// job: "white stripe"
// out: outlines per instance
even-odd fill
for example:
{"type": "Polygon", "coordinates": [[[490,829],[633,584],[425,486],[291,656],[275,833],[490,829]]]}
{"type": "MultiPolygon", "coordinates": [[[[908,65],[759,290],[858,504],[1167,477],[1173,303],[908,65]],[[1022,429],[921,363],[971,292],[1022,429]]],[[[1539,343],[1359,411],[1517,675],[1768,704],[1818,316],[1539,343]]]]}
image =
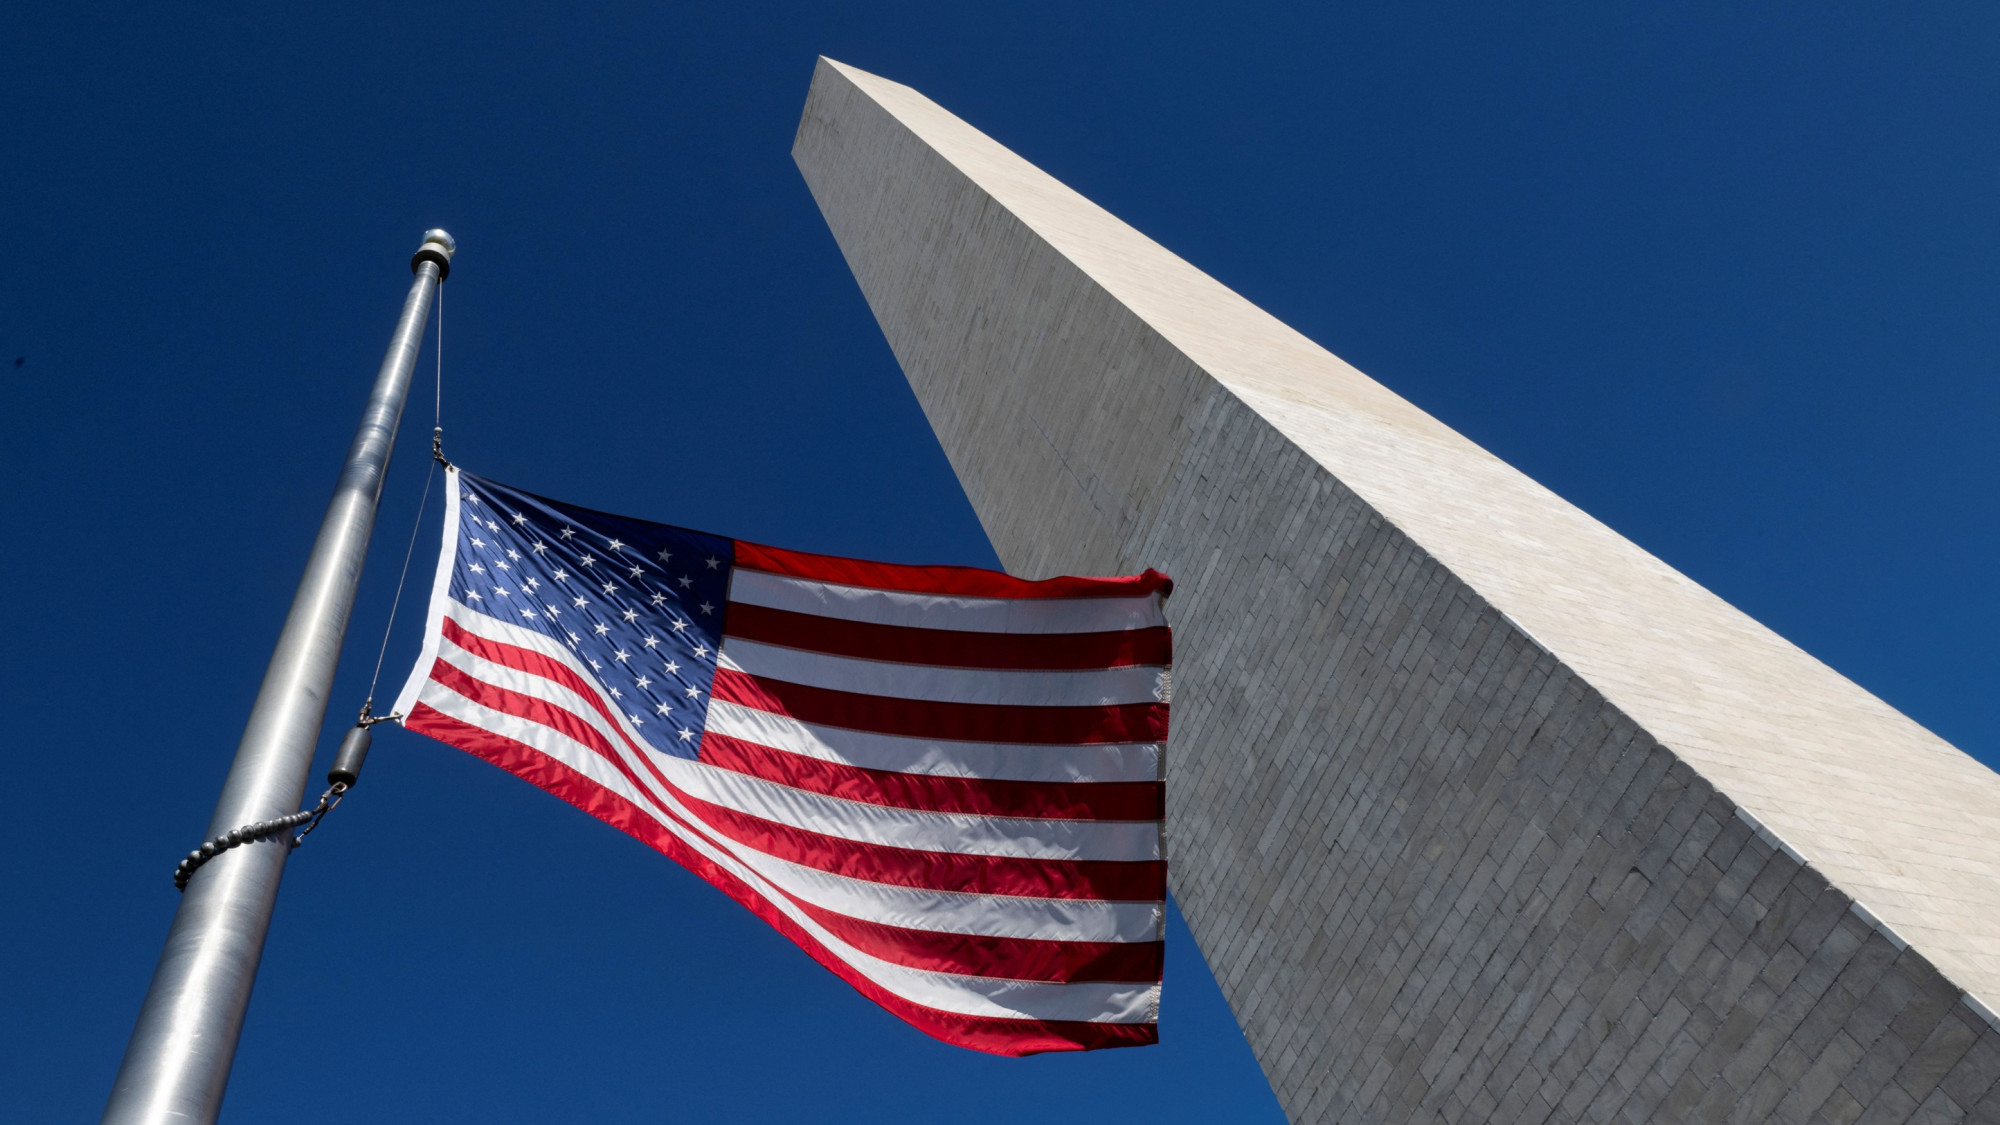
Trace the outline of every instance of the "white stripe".
{"type": "Polygon", "coordinates": [[[1160,823],[1000,817],[903,809],[825,796],[685,759],[663,757],[659,764],[672,782],[690,796],[765,820],[857,842],[935,852],[1053,860],[1146,861],[1159,859],[1160,823]]]}
{"type": "MultiPolygon", "coordinates": [[[[608,744],[627,757],[625,739],[630,733],[606,720],[590,699],[549,678],[496,663],[462,648],[445,638],[439,647],[438,660],[488,685],[542,700],[575,716],[577,720],[589,726],[608,744]]],[[[644,741],[635,737],[633,741],[645,745],[644,741]]]]}
{"type": "Polygon", "coordinates": [[[728,701],[712,700],[708,709],[707,730],[785,752],[856,767],[927,775],[1004,780],[1060,782],[1147,782],[1161,780],[1161,743],[1123,743],[1074,745],[981,743],[889,735],[813,724],[728,701]]]}
{"type": "Polygon", "coordinates": [[[449,598],[449,581],[454,568],[460,516],[460,494],[459,475],[456,467],[447,466],[444,476],[446,507],[439,561],[436,567],[421,651],[417,662],[391,709],[391,714],[407,716],[417,700],[434,662],[441,633],[442,620],[455,603],[449,598]]]}
{"type": "MultiPolygon", "coordinates": [[[[928,851],[1052,860],[1154,861],[1160,857],[1158,821],[1096,821],[1052,818],[1004,817],[895,808],[818,794],[651,750],[652,761],[674,786],[691,797],[771,822],[856,842],[928,851]]],[[[588,700],[554,680],[492,662],[444,641],[438,657],[477,680],[554,704],[584,720],[616,747],[622,742],[588,700]]],[[[644,743],[619,714],[619,725],[634,742],[644,743]]],[[[588,672],[573,669],[590,683],[588,672]]]]}
{"type": "Polygon", "coordinates": [[[790,683],[875,696],[940,702],[1016,706],[1104,706],[1158,702],[1164,697],[1163,670],[1160,666],[1135,666],[1073,671],[998,670],[887,662],[822,653],[728,637],[719,656],[719,666],[790,683]]]}
{"type": "Polygon", "coordinates": [[[1139,942],[1159,940],[1163,924],[1163,905],[1157,902],[1130,902],[977,894],[895,886],[845,876],[802,865],[734,843],[731,849],[773,884],[815,906],[861,920],[926,931],[1059,941],[1139,942]]]}
{"type": "Polygon", "coordinates": [[[482,612],[454,599],[447,599],[448,612],[455,624],[482,638],[519,647],[529,648],[562,662],[590,682],[595,683],[595,678],[572,651],[554,638],[540,632],[482,612]]]}
{"type": "Polygon", "coordinates": [[[730,601],[867,623],[958,631],[1041,634],[1122,631],[1166,624],[1159,594],[1093,598],[1075,597],[1028,599],[965,597],[900,592],[830,583],[754,571],[738,565],[731,574],[730,601]]]}
{"type": "MultiPolygon", "coordinates": [[[[695,851],[729,871],[867,979],[909,1002],[947,1012],[986,1017],[1121,1023],[1150,1023],[1156,1019],[1159,989],[1157,984],[1023,982],[916,970],[865,954],[840,940],[787,899],[729,849],[719,848],[659,815],[629,786],[626,780],[588,748],[547,727],[487,708],[432,682],[424,691],[422,700],[448,716],[531,746],[581,771],[586,777],[639,806],[695,851]],[[586,766],[595,759],[603,770],[586,766]]],[[[669,799],[669,808],[693,821],[687,810],[669,799]]]]}

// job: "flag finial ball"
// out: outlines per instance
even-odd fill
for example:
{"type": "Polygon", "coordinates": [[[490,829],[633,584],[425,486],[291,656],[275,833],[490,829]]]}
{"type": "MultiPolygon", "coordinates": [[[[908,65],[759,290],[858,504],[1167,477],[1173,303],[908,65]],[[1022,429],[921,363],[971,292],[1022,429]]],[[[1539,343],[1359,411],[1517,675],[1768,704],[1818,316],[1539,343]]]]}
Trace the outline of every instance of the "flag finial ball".
{"type": "Polygon", "coordinates": [[[447,232],[439,227],[425,231],[422,244],[411,260],[412,271],[416,272],[426,260],[438,265],[440,281],[449,276],[452,257],[456,250],[456,240],[447,232]]]}

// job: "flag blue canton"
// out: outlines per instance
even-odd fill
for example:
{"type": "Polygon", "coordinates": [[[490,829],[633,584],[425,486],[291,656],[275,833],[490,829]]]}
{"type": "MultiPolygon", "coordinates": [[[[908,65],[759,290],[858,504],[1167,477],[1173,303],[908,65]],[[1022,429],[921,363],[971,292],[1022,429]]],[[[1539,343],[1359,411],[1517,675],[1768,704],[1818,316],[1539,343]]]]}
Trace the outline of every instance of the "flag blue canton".
{"type": "Polygon", "coordinates": [[[697,758],[722,638],[734,549],[730,539],[561,504],[460,472],[461,504],[450,596],[468,609],[554,638],[590,666],[639,734],[654,750],[684,758],[697,758]]]}

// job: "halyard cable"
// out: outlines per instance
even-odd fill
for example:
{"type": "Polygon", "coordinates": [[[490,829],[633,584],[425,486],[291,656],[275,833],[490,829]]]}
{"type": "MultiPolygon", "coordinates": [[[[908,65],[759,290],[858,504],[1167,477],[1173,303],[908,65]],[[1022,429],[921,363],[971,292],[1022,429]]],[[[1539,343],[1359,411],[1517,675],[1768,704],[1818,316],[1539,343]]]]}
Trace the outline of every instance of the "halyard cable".
{"type": "MultiPolygon", "coordinates": [[[[372,706],[387,648],[428,503],[438,463],[450,468],[441,451],[442,353],[443,286],[437,288],[438,350],[434,401],[433,462],[428,468],[424,488],[366,699],[362,705],[357,723],[360,732],[359,751],[351,767],[343,762],[348,750],[345,742],[335,764],[334,776],[345,780],[334,780],[313,808],[239,827],[206,841],[180,861],[173,876],[176,889],[185,893],[193,874],[213,858],[233,848],[275,836],[303,824],[304,828],[288,842],[288,849],[298,848],[350,789],[366,751],[366,729],[378,722],[399,720],[400,715],[374,716],[372,706]]],[[[350,732],[350,742],[357,732],[350,732]]]]}
{"type": "Polygon", "coordinates": [[[437,319],[437,371],[434,401],[434,428],[432,448],[434,463],[444,465],[448,470],[452,465],[442,454],[441,400],[442,388],[442,346],[444,287],[440,283],[436,297],[437,319]]]}
{"type": "Polygon", "coordinates": [[[395,593],[368,693],[361,710],[361,720],[365,725],[372,719],[372,705],[395,619],[406,584],[408,571],[415,546],[423,525],[423,518],[427,508],[428,494],[435,476],[437,466],[435,462],[429,468],[419,509],[413,527],[397,588],[395,593]]]}
{"type": "Polygon", "coordinates": [[[391,715],[378,719],[372,715],[372,706],[393,625],[406,584],[408,571],[427,507],[428,497],[438,464],[450,466],[441,453],[441,429],[443,297],[444,288],[441,283],[436,291],[437,342],[436,349],[436,376],[434,390],[434,405],[433,462],[429,468],[419,508],[405,556],[368,693],[360,712],[360,724],[366,726],[376,721],[392,720],[401,716],[391,715]]]}

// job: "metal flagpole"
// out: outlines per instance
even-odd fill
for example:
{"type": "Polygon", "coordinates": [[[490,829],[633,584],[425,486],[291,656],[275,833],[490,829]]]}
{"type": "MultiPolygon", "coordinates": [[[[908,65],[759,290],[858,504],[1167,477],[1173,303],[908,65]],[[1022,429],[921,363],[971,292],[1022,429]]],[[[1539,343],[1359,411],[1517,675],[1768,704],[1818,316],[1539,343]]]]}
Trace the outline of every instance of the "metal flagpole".
{"type": "MultiPolygon", "coordinates": [[[[211,821],[208,837],[292,812],[301,802],[401,415],[435,288],[447,276],[456,242],[443,230],[431,230],[412,259],[413,282],[345,462],[211,821]]],[[[193,876],[179,905],[112,1090],[103,1121],[120,1125],[215,1122],[222,1100],[293,834],[284,832],[219,853],[193,876]]]]}

